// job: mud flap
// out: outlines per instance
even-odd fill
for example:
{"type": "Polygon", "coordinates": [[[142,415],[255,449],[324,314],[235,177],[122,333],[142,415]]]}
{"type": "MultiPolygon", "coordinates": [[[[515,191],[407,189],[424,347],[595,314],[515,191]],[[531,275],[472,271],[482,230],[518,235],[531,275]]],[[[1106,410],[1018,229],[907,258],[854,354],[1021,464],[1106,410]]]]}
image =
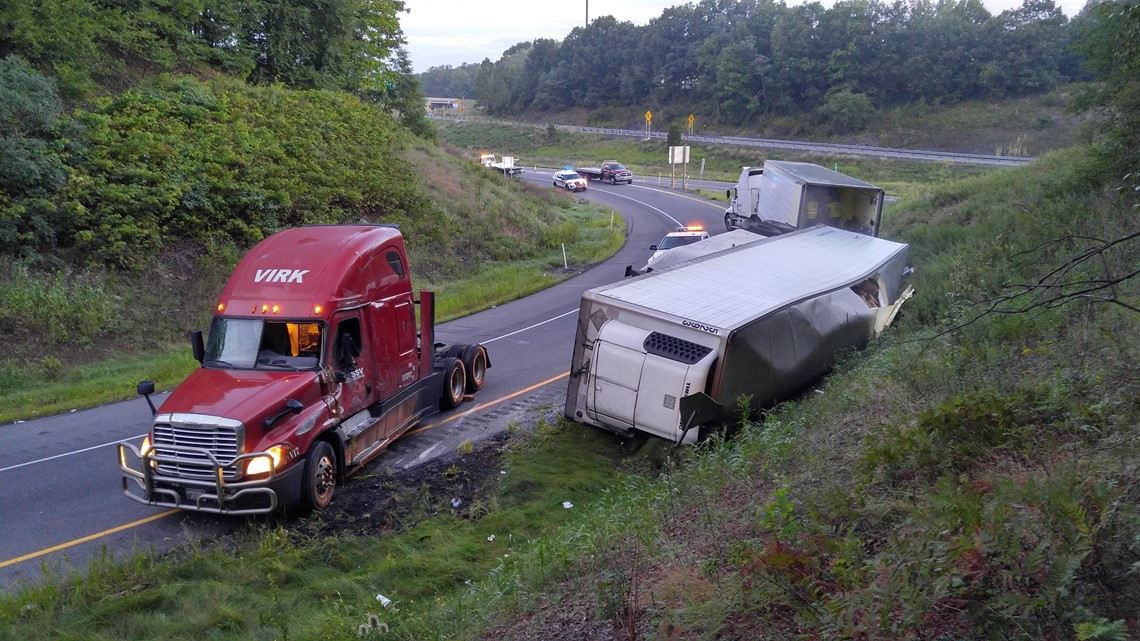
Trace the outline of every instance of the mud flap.
{"type": "Polygon", "coordinates": [[[677,441],[678,444],[695,442],[698,438],[698,434],[695,429],[708,424],[720,421],[724,414],[724,407],[702,391],[679,399],[679,409],[681,417],[681,433],[677,441]]]}

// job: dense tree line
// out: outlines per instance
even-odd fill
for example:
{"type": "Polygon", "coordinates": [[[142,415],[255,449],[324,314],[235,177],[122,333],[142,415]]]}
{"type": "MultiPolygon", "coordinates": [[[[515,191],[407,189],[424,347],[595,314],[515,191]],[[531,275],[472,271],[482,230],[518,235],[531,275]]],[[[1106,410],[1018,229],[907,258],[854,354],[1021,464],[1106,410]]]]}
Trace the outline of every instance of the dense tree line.
{"type": "Polygon", "coordinates": [[[405,5],[400,0],[41,0],[0,6],[0,254],[37,265],[82,264],[140,268],[169,242],[231,242],[242,247],[283,226],[355,219],[373,212],[397,220],[429,206],[395,153],[406,130],[431,139],[435,132],[426,118],[419,84],[412,71],[398,17],[405,5]]]}
{"type": "Polygon", "coordinates": [[[431,68],[427,71],[417,75],[426,95],[435,97],[466,98],[474,97],[475,80],[481,69],[481,65],[474,63],[465,63],[457,67],[446,65],[431,68]]]}
{"type": "Polygon", "coordinates": [[[17,54],[57,80],[65,97],[86,96],[104,89],[121,89],[158,71],[194,71],[210,67],[258,84],[279,82],[293,88],[359,91],[383,88],[396,77],[395,55],[405,42],[398,20],[406,5],[402,0],[39,0],[7,3],[0,10],[0,58],[17,54]]]}
{"type": "MultiPolygon", "coordinates": [[[[1080,56],[1072,51],[1076,20],[1069,21],[1052,0],[1025,0],[1021,7],[993,15],[977,0],[844,0],[827,9],[817,2],[788,6],[776,0],[705,0],[669,8],[643,27],[605,16],[574,30],[561,42],[543,39],[515,44],[497,61],[484,60],[474,78],[474,97],[492,113],[502,114],[536,110],[637,105],[698,110],[726,124],[745,125],[764,114],[816,113],[842,130],[860,111],[921,101],[949,104],[968,99],[988,100],[1044,92],[1081,77],[1080,56]]],[[[433,68],[420,76],[427,94],[446,95],[468,82],[472,69],[466,65],[458,68],[433,68]]]]}

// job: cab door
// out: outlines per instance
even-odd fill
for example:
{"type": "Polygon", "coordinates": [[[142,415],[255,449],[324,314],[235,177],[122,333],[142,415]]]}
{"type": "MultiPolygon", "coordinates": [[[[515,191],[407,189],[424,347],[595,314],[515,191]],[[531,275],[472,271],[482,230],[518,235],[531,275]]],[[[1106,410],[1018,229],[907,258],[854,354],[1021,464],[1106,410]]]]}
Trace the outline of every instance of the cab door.
{"type": "Polygon", "coordinates": [[[333,338],[330,358],[338,388],[336,399],[340,406],[338,410],[342,418],[354,415],[368,407],[373,401],[377,385],[377,378],[374,366],[375,360],[373,353],[375,346],[367,339],[365,320],[357,309],[339,315],[333,319],[332,326],[333,338]]]}

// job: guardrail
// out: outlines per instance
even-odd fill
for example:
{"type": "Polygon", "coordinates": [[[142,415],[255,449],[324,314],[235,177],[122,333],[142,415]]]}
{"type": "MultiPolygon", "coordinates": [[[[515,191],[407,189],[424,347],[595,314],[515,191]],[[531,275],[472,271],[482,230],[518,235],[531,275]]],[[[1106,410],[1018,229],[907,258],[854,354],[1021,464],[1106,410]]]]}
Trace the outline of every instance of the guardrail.
{"type": "MultiPolygon", "coordinates": [[[[774,139],[722,136],[683,135],[682,140],[710,144],[734,145],[770,149],[782,149],[817,153],[865,156],[924,161],[1005,166],[1019,166],[1035,161],[1034,157],[1023,157],[920,150],[832,143],[804,142],[774,139]]],[[[648,132],[633,130],[565,125],[554,125],[557,129],[576,132],[647,139],[667,139],[666,132],[648,132]]],[[[547,128],[547,124],[541,124],[505,121],[482,117],[429,114],[430,118],[536,128],[547,128]]]]}

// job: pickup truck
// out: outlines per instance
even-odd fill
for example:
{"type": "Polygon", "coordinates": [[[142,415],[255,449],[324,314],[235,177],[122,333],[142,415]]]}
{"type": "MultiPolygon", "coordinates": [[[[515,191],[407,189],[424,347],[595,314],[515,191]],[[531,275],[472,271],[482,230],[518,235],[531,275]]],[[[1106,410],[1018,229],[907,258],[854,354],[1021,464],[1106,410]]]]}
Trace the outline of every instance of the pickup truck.
{"type": "Polygon", "coordinates": [[[589,167],[576,169],[577,172],[588,180],[608,181],[612,184],[622,183],[631,184],[633,181],[633,174],[621,163],[614,160],[607,160],[602,163],[600,168],[589,167]]]}

